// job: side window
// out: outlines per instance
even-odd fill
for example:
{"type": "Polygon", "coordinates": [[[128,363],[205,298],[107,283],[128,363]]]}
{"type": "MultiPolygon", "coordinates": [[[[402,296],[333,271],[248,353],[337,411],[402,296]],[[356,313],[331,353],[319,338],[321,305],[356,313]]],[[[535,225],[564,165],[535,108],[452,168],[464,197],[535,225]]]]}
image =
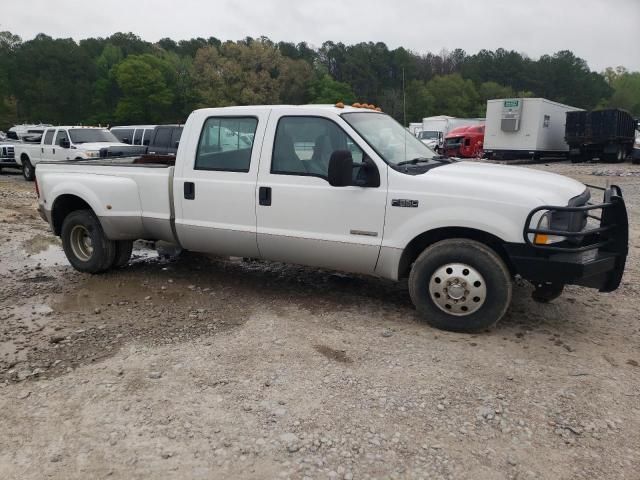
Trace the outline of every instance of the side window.
{"type": "Polygon", "coordinates": [[[154,141],[154,146],[158,148],[165,148],[169,147],[171,136],[171,128],[158,128],[156,131],[156,135],[154,141]]]}
{"type": "Polygon", "coordinates": [[[183,128],[184,127],[175,127],[177,128],[173,128],[172,132],[170,148],[177,148],[176,142],[179,142],[182,134],[183,128]]]}
{"type": "Polygon", "coordinates": [[[249,172],[253,143],[257,125],[257,119],[252,117],[211,117],[206,120],[201,133],[194,168],[198,170],[216,170],[240,172],[249,172]]]}
{"type": "Polygon", "coordinates": [[[350,151],[355,165],[362,164],[364,156],[362,149],[354,143],[338,125],[331,121],[320,117],[283,117],[279,121],[275,137],[271,168],[271,173],[278,174],[311,175],[327,179],[329,161],[333,152],[340,150],[346,150],[350,151]]]}
{"type": "Polygon", "coordinates": [[[66,131],[67,130],[58,130],[55,139],[55,145],[60,145],[61,140],[66,139],[68,140],[68,135],[66,131]]]}
{"type": "Polygon", "coordinates": [[[113,129],[112,132],[120,142],[124,143],[131,144],[133,133],[133,129],[113,129]]]}
{"type": "Polygon", "coordinates": [[[51,145],[54,135],[55,131],[54,129],[50,129],[46,131],[44,138],[44,145],[51,145]]]}
{"type": "Polygon", "coordinates": [[[151,142],[152,136],[153,138],[154,129],[145,129],[144,132],[143,140],[142,141],[142,145],[148,146],[151,142]]]}
{"type": "Polygon", "coordinates": [[[144,131],[143,129],[136,129],[134,134],[133,141],[133,145],[141,145],[142,143],[142,135],[144,131]]]}

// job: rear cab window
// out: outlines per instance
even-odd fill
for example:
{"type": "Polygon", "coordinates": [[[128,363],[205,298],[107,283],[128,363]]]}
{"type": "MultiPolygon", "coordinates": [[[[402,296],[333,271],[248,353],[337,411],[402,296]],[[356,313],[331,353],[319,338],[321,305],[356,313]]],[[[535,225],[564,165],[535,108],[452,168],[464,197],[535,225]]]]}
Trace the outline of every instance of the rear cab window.
{"type": "Polygon", "coordinates": [[[210,117],[205,121],[200,137],[194,166],[194,170],[211,170],[237,172],[248,172],[250,167],[254,136],[256,132],[258,121],[256,117],[210,117]]]}

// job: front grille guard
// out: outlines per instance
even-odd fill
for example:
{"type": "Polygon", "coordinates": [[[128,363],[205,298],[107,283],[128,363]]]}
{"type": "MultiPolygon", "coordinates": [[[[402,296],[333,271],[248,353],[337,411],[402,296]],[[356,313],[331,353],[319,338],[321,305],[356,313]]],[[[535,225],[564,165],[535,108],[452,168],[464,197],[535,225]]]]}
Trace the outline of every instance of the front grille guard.
{"type": "Polygon", "coordinates": [[[626,256],[628,247],[628,219],[625,205],[620,187],[614,185],[608,188],[586,185],[590,188],[604,191],[603,203],[597,204],[588,203],[582,206],[541,206],[534,209],[527,216],[523,233],[525,243],[529,246],[541,251],[552,252],[575,253],[601,249],[608,252],[626,256]],[[599,226],[594,228],[586,228],[578,232],[550,229],[534,228],[531,224],[533,217],[539,212],[587,212],[587,217],[599,221],[599,226]],[[529,237],[533,235],[534,240],[536,234],[540,234],[570,238],[582,238],[577,246],[565,241],[555,245],[542,245],[534,243],[529,237]],[[600,216],[594,215],[594,212],[600,210],[600,216]]]}

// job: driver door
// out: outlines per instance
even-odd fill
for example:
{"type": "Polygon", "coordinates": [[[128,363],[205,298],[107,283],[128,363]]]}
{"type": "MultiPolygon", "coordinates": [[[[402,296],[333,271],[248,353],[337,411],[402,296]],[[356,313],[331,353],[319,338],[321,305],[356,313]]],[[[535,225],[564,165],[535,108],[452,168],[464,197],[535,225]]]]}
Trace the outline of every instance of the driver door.
{"type": "Polygon", "coordinates": [[[357,136],[346,123],[338,124],[333,118],[301,115],[299,109],[286,110],[273,110],[264,145],[273,145],[272,149],[264,149],[261,161],[256,196],[258,200],[257,211],[258,246],[261,257],[266,259],[361,273],[373,273],[379,254],[383,233],[387,189],[385,165],[371,164],[379,175],[381,181],[374,187],[348,186],[335,188],[328,183],[328,170],[330,155],[337,150],[349,150],[354,160],[354,178],[358,177],[365,157],[370,149],[354,140],[357,136]]]}
{"type": "Polygon", "coordinates": [[[69,140],[68,132],[64,129],[58,129],[56,133],[54,143],[52,146],[52,160],[57,161],[61,161],[68,160],[70,156],[70,148],[63,148],[60,144],[63,139],[69,140]]]}

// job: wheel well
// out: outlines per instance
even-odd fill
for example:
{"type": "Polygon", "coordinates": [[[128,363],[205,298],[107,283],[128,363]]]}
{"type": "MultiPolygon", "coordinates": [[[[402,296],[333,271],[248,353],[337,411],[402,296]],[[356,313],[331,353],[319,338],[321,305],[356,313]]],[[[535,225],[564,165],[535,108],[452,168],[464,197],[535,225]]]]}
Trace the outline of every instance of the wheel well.
{"type": "Polygon", "coordinates": [[[78,196],[68,194],[60,196],[56,199],[52,208],[52,221],[54,234],[59,235],[61,234],[62,224],[67,215],[77,210],[86,210],[84,209],[92,210],[89,204],[78,196]]]}
{"type": "Polygon", "coordinates": [[[22,153],[20,158],[21,158],[22,161],[30,161],[30,160],[29,156],[25,153],[22,153]]]}
{"type": "Polygon", "coordinates": [[[515,270],[509,259],[503,246],[504,241],[493,235],[483,231],[470,228],[460,227],[446,227],[428,231],[421,234],[416,237],[405,247],[400,260],[398,270],[398,278],[408,277],[412,265],[419,255],[429,246],[441,240],[453,238],[462,238],[475,240],[489,247],[499,255],[513,274],[515,270]]]}

